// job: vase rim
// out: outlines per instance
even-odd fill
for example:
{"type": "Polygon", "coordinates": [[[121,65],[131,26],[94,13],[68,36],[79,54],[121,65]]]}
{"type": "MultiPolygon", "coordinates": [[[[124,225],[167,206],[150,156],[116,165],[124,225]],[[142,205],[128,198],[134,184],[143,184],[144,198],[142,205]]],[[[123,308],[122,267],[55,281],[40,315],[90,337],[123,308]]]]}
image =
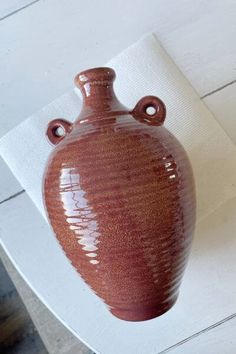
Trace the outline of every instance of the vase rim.
{"type": "Polygon", "coordinates": [[[98,82],[105,83],[112,83],[114,80],[116,75],[114,70],[112,68],[108,67],[96,67],[91,69],[85,70],[76,75],[75,80],[75,84],[80,87],[89,82],[90,83],[95,82],[100,83],[98,82]]]}

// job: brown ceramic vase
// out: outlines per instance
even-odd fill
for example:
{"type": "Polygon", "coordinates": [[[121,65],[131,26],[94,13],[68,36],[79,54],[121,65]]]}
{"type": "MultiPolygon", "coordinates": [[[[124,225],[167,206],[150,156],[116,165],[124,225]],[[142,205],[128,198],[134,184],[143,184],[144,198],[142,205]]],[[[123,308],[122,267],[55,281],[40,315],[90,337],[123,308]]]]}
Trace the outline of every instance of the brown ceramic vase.
{"type": "Polygon", "coordinates": [[[83,72],[76,76],[75,82],[83,94],[83,108],[78,118],[73,124],[63,119],[53,120],[48,126],[47,135],[51,143],[56,144],[47,164],[43,184],[45,205],[50,222],[59,242],[73,265],[98,296],[104,300],[113,314],[122,319],[132,321],[141,321],[159,316],[171,308],[177,299],[179,287],[189,253],[195,221],[195,192],[191,166],[183,148],[174,136],[163,127],[166,111],[164,103],[158,97],[150,96],[142,98],[131,112],[119,102],[113,91],[114,71],[109,68],[95,68],[83,72]],[[62,128],[65,133],[61,136],[58,128],[62,128]],[[149,107],[153,109],[154,113],[149,113],[149,107]]]}

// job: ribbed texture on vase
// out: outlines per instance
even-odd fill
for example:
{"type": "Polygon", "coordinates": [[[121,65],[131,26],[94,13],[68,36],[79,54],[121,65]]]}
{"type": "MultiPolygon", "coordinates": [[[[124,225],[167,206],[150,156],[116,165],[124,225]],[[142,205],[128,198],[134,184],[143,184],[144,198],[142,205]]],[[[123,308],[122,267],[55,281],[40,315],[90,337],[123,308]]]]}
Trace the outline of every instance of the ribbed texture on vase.
{"type": "Polygon", "coordinates": [[[98,296],[102,298],[110,308],[113,314],[123,319],[135,321],[149,319],[160,315],[169,309],[177,299],[178,290],[189,252],[195,220],[195,195],[191,168],[184,150],[175,138],[163,127],[150,127],[135,121],[131,116],[127,115],[105,120],[99,124],[82,124],[74,129],[55,150],[50,159],[45,175],[44,189],[45,193],[45,203],[50,221],[60,243],[73,265],[98,296]]]}

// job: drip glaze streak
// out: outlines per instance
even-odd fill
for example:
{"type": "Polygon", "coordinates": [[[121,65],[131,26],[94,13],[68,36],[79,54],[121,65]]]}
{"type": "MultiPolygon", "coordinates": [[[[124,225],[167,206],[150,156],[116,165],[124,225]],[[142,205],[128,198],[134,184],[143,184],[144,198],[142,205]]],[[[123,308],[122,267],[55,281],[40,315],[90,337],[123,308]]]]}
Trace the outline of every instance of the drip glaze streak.
{"type": "Polygon", "coordinates": [[[186,153],[179,143],[162,125],[165,115],[165,105],[158,99],[152,96],[143,98],[131,113],[118,102],[111,87],[115,76],[113,69],[98,68],[85,71],[76,77],[76,82],[84,95],[84,104],[81,114],[73,126],[68,122],[61,120],[52,121],[48,128],[49,139],[55,144],[60,141],[51,155],[45,172],[44,185],[44,199],[49,219],[56,235],[67,256],[83,278],[106,303],[113,314],[122,319],[134,321],[146,320],[160,315],[167,311],[177,299],[179,287],[188,256],[195,222],[195,195],[192,171],[186,153]],[[62,139],[53,134],[58,124],[67,127],[66,136],[62,139]],[[149,106],[155,107],[156,113],[150,117],[144,110],[149,106]]]}

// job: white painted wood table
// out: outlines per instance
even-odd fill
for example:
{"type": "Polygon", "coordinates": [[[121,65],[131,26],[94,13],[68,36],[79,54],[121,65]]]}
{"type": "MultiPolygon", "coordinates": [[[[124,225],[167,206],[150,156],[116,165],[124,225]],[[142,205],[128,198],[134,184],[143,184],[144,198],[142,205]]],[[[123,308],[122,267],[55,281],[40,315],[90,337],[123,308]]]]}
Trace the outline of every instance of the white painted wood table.
{"type": "MultiPolygon", "coordinates": [[[[94,1],[58,0],[0,0],[0,132],[1,136],[35,111],[72,87],[72,77],[81,69],[101,65],[146,33],[153,30],[164,47],[214,114],[231,139],[236,143],[236,0],[183,0],[175,1],[155,0],[144,1],[140,0],[111,2],[107,0],[94,1]]],[[[141,323],[128,323],[112,317],[101,302],[87,289],[65,258],[62,252],[55,252],[56,243],[46,223],[1,159],[0,190],[0,235],[3,246],[21,274],[48,308],[79,338],[99,354],[113,354],[202,353],[232,354],[236,352],[236,248],[235,227],[236,199],[232,199],[220,208],[198,227],[189,264],[181,290],[181,295],[175,307],[165,315],[157,319],[141,323]],[[87,296],[82,296],[86,290],[87,296]]]]}

